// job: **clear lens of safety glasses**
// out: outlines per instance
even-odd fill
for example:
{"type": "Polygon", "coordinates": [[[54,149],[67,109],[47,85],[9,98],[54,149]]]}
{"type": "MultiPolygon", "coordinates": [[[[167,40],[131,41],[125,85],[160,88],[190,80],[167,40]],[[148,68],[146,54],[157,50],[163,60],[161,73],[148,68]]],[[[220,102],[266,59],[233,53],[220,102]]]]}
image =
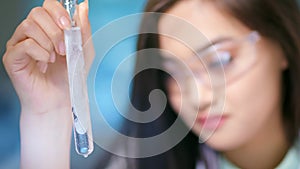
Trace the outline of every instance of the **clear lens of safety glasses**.
{"type": "Polygon", "coordinates": [[[252,66],[254,65],[256,59],[256,55],[255,44],[259,40],[260,36],[257,32],[253,31],[245,37],[238,39],[229,39],[231,38],[223,39],[213,44],[196,51],[195,55],[185,60],[175,56],[163,57],[163,67],[171,76],[176,77],[179,81],[183,82],[187,82],[191,78],[197,79],[198,82],[202,83],[207,86],[219,86],[224,85],[224,76],[225,76],[227,85],[238,78],[244,73],[252,66]]]}

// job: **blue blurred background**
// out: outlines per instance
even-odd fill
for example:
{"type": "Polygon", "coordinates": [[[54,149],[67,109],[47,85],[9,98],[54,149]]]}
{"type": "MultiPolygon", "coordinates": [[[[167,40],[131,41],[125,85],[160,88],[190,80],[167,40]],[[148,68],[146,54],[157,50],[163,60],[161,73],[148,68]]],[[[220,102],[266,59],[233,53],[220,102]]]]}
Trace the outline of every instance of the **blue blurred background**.
{"type": "MultiPolygon", "coordinates": [[[[20,109],[18,98],[7,75],[1,61],[0,68],[0,150],[0,169],[15,169],[19,168],[19,161],[20,157],[19,153],[20,149],[19,121],[20,109]]],[[[145,0],[90,0],[90,19],[93,33],[100,29],[108,23],[123,16],[136,13],[141,12],[145,4],[145,0]]],[[[41,5],[44,1],[40,0],[29,0],[25,1],[15,0],[9,0],[0,6],[0,19],[1,23],[0,34],[0,56],[2,57],[5,51],[5,45],[7,41],[13,33],[18,24],[24,19],[33,7],[41,5]]],[[[120,60],[135,51],[136,38],[130,38],[119,45],[109,54],[115,57],[111,57],[106,63],[108,64],[101,64],[102,75],[96,78],[96,83],[99,83],[99,90],[105,90],[106,87],[110,82],[116,63],[113,62],[116,60],[120,60]]],[[[71,168],[77,169],[86,168],[84,169],[93,168],[101,158],[102,152],[96,145],[93,155],[86,159],[83,158],[77,155],[72,147],[72,151],[71,168]]],[[[114,112],[115,110],[111,102],[111,96],[103,92],[99,92],[97,95],[98,102],[101,102],[107,112],[114,112]]],[[[118,127],[120,123],[120,117],[111,113],[111,117],[107,116],[114,127],[118,127]]],[[[129,78],[133,67],[128,67],[127,73],[124,78],[129,78]]]]}

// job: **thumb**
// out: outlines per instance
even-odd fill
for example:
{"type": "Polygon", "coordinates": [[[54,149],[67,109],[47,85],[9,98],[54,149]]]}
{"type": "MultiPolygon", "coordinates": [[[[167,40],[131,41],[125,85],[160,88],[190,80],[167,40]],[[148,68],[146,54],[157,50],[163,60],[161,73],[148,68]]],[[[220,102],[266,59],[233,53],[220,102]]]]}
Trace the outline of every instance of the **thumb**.
{"type": "Polygon", "coordinates": [[[82,31],[83,39],[83,43],[84,43],[89,39],[91,35],[91,31],[90,22],[88,16],[89,11],[88,0],[85,0],[85,1],[81,3],[78,6],[79,18],[78,27],[79,25],[82,31]]]}
{"type": "Polygon", "coordinates": [[[88,17],[89,9],[89,4],[88,0],[85,0],[85,1],[81,3],[78,5],[78,9],[79,19],[78,26],[80,26],[82,32],[83,48],[85,57],[86,69],[88,71],[93,61],[95,55],[94,48],[91,35],[92,35],[91,31],[91,27],[90,22],[88,17]]]}

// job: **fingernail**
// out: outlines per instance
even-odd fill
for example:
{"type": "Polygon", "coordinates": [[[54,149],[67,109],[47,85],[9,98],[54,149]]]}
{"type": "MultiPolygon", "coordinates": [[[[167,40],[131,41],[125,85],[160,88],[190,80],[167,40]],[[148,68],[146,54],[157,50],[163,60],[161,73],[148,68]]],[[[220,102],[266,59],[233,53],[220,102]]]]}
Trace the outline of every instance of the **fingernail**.
{"type": "Polygon", "coordinates": [[[66,51],[65,47],[65,44],[62,40],[59,44],[59,51],[61,55],[65,55],[65,49],[66,51]]]}
{"type": "Polygon", "coordinates": [[[60,21],[61,26],[62,24],[63,29],[70,29],[71,25],[71,24],[68,18],[64,16],[63,16],[59,19],[60,21]]]}
{"type": "Polygon", "coordinates": [[[46,72],[48,65],[47,63],[41,62],[36,63],[38,64],[39,68],[39,69],[42,73],[46,73],[46,72]]]}
{"type": "Polygon", "coordinates": [[[48,66],[48,64],[47,63],[43,63],[43,66],[42,73],[46,73],[48,66]]]}
{"type": "Polygon", "coordinates": [[[52,63],[54,63],[56,58],[55,53],[56,52],[52,52],[50,56],[50,60],[48,60],[52,63]]]}

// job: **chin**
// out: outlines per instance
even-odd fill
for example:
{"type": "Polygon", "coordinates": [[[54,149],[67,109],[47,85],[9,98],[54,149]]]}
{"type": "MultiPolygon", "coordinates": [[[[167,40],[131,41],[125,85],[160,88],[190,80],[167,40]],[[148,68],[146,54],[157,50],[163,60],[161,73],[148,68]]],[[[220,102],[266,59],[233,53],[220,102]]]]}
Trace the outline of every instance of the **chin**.
{"type": "Polygon", "coordinates": [[[241,138],[235,138],[228,135],[227,136],[223,136],[215,134],[214,134],[210,137],[209,137],[205,143],[207,145],[213,149],[220,152],[232,151],[243,145],[243,139],[241,138]]]}

